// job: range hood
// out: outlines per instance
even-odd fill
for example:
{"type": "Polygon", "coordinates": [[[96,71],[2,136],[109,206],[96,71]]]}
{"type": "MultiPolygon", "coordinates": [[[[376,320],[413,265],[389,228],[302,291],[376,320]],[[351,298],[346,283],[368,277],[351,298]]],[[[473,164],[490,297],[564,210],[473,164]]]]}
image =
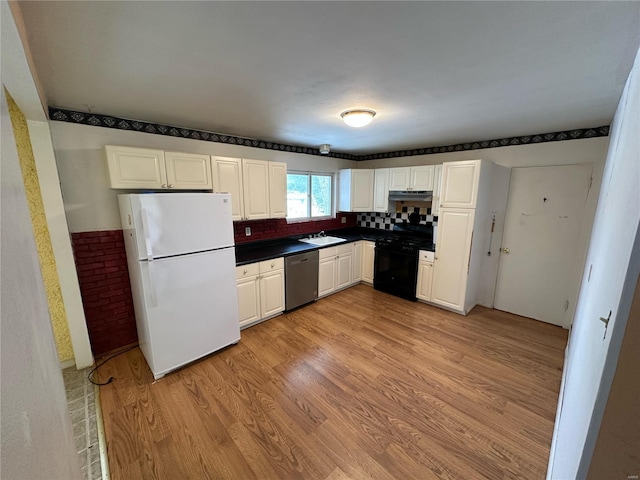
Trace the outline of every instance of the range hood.
{"type": "Polygon", "coordinates": [[[432,202],[432,191],[389,191],[389,201],[409,201],[428,202],[432,202]]]}

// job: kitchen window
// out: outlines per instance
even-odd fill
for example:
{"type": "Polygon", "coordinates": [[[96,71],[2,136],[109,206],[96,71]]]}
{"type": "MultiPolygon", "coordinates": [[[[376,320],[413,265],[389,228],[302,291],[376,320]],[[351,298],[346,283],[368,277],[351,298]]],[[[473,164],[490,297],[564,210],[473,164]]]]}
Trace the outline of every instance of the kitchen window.
{"type": "Polygon", "coordinates": [[[289,172],[287,175],[287,220],[309,220],[333,218],[333,175],[326,173],[296,172],[289,172]]]}

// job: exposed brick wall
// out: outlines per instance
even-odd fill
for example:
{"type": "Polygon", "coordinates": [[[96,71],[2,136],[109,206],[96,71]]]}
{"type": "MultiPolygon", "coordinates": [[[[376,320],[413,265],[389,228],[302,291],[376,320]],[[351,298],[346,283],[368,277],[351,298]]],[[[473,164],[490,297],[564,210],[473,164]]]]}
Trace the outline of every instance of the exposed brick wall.
{"type": "Polygon", "coordinates": [[[94,356],[137,342],[137,336],[134,312],[122,230],[73,233],[72,240],[76,266],[92,350],[94,356]]]}
{"type": "Polygon", "coordinates": [[[234,222],[234,235],[236,244],[268,239],[278,238],[295,235],[299,235],[318,232],[322,230],[328,231],[334,229],[353,227],[357,226],[357,214],[353,213],[338,213],[335,219],[305,222],[287,223],[286,219],[274,219],[234,222]],[[251,236],[245,236],[245,227],[251,227],[251,236]],[[341,223],[342,216],[346,218],[346,223],[341,223]]]}

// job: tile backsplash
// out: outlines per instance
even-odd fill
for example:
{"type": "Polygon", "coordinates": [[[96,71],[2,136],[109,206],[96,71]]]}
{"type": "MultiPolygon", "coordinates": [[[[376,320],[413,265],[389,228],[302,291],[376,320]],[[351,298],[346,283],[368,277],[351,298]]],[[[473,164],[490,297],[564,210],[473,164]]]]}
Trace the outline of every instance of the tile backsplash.
{"type": "Polygon", "coordinates": [[[359,213],[357,217],[357,223],[359,227],[374,228],[385,230],[393,230],[394,223],[403,223],[409,221],[409,215],[415,212],[420,214],[420,224],[426,225],[431,224],[434,228],[434,242],[436,237],[437,225],[438,217],[431,214],[431,202],[416,202],[415,205],[407,205],[402,202],[396,202],[396,211],[391,213],[381,213],[375,212],[359,213]]]}

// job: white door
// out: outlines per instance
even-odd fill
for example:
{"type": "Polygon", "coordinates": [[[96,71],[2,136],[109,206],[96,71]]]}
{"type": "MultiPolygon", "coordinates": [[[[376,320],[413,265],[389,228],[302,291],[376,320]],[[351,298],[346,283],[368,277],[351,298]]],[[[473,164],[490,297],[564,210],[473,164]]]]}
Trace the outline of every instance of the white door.
{"type": "Polygon", "coordinates": [[[575,300],[572,296],[572,276],[586,203],[590,182],[592,166],[588,164],[564,166],[519,168],[512,169],[495,298],[495,308],[568,328],[570,319],[564,319],[569,303],[573,304],[575,300]]]}
{"type": "Polygon", "coordinates": [[[212,157],[213,188],[215,192],[222,193],[230,193],[232,201],[232,220],[237,221],[244,219],[244,205],[242,175],[242,166],[241,159],[222,157],[212,157]]]}
{"type": "Polygon", "coordinates": [[[401,191],[408,190],[410,185],[411,177],[411,167],[398,167],[394,168],[389,168],[389,191],[401,191]]]}
{"type": "Polygon", "coordinates": [[[369,169],[367,170],[352,170],[352,193],[351,191],[352,209],[353,212],[368,212],[373,211],[374,169],[369,169]]]}
{"type": "Polygon", "coordinates": [[[389,178],[389,168],[380,168],[374,170],[374,207],[373,211],[378,212],[387,212],[389,207],[389,190],[388,186],[389,178]]]}
{"type": "Polygon", "coordinates": [[[147,320],[154,365],[150,365],[156,378],[164,373],[240,340],[234,251],[231,247],[223,250],[168,258],[141,263],[147,320]]]}
{"type": "Polygon", "coordinates": [[[245,220],[262,219],[269,218],[270,213],[269,200],[268,162],[264,161],[243,159],[242,165],[243,175],[243,183],[245,220]]]}
{"type": "Polygon", "coordinates": [[[375,243],[370,241],[362,241],[362,281],[373,285],[374,277],[374,271],[375,249],[375,243]]]}
{"type": "Polygon", "coordinates": [[[362,247],[363,241],[359,241],[354,243],[353,252],[353,264],[352,283],[356,283],[360,281],[362,277],[362,247]]]}
{"type": "Polygon", "coordinates": [[[475,213],[475,209],[455,209],[441,208],[439,217],[431,297],[432,302],[460,312],[464,311],[464,306],[469,265],[475,213]]]}
{"type": "Polygon", "coordinates": [[[240,326],[247,325],[260,319],[260,309],[259,286],[259,281],[256,275],[250,277],[237,280],[238,297],[239,317],[240,326]]]}
{"type": "Polygon", "coordinates": [[[337,260],[336,289],[347,287],[351,284],[352,270],[352,265],[353,255],[350,253],[346,254],[342,254],[338,255],[337,260]]]}
{"type": "MultiPolygon", "coordinates": [[[[166,193],[162,194],[145,194],[122,196],[131,200],[131,220],[135,226],[136,237],[139,259],[155,258],[227,247],[234,245],[233,226],[231,219],[231,200],[229,195],[208,193],[166,193]]],[[[132,228],[131,224],[122,227],[132,228]]]]}
{"type": "Polygon", "coordinates": [[[333,256],[319,260],[319,269],[318,292],[319,297],[329,294],[335,290],[336,261],[334,256],[333,256]]]}
{"type": "Polygon", "coordinates": [[[428,166],[420,166],[411,168],[411,180],[410,189],[420,191],[432,191],[434,187],[434,176],[435,168],[432,164],[428,166]]]}
{"type": "Polygon", "coordinates": [[[280,162],[269,162],[269,194],[270,218],[285,218],[287,214],[287,164],[280,162]]]}
{"type": "Polygon", "coordinates": [[[113,146],[107,145],[105,149],[107,157],[111,188],[129,188],[134,189],[138,188],[161,189],[167,187],[167,182],[164,155],[163,150],[157,150],[127,147],[113,146]]]}
{"type": "Polygon", "coordinates": [[[285,307],[284,300],[284,270],[279,270],[262,275],[260,282],[261,310],[262,318],[272,316],[283,311],[285,307]]]}
{"type": "Polygon", "coordinates": [[[416,296],[418,298],[427,301],[431,301],[432,280],[433,272],[433,264],[429,262],[424,262],[420,261],[418,267],[418,276],[416,296]]]}
{"type": "Polygon", "coordinates": [[[212,186],[210,159],[208,155],[173,152],[165,152],[165,160],[168,188],[172,189],[211,190],[212,186]]]}

